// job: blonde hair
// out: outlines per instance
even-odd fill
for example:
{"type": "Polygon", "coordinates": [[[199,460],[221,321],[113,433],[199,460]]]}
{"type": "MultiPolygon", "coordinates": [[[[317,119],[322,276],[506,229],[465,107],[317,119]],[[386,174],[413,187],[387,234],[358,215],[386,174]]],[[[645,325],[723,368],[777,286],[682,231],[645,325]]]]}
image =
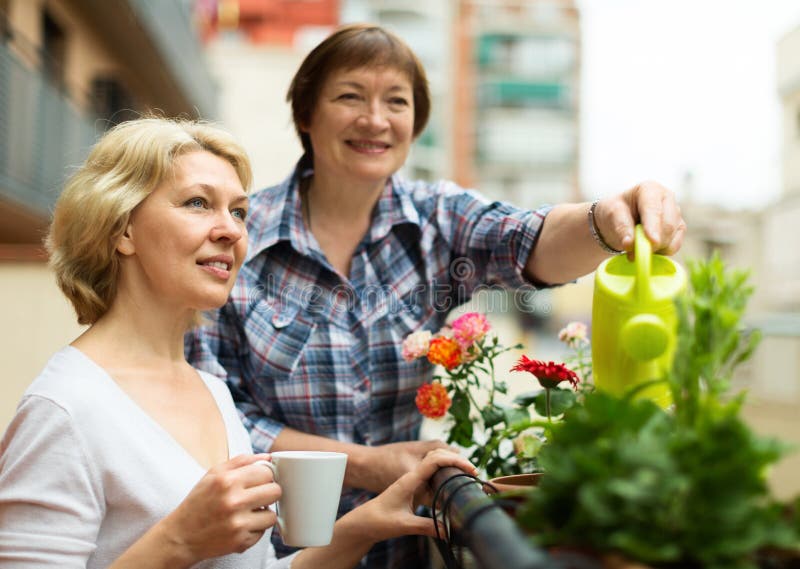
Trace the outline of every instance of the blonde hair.
{"type": "Polygon", "coordinates": [[[128,224],[131,213],[173,170],[175,159],[184,154],[201,150],[210,152],[230,162],[246,191],[251,187],[252,175],[249,159],[244,150],[228,133],[208,124],[195,121],[147,117],[123,123],[106,132],[92,149],[84,164],[67,182],[56,204],[46,244],[50,257],[50,265],[55,273],[58,285],[74,306],[79,324],[93,324],[108,310],[116,295],[120,266],[116,247],[128,224]]]}

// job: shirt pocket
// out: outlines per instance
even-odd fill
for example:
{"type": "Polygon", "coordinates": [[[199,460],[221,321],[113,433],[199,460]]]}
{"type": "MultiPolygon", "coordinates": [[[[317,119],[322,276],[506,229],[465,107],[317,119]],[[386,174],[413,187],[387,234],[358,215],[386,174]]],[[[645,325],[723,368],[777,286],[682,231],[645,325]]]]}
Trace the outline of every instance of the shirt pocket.
{"type": "Polygon", "coordinates": [[[314,321],[304,316],[298,305],[287,304],[282,306],[262,306],[263,315],[260,319],[261,325],[247,328],[248,342],[252,351],[250,355],[256,374],[263,383],[269,384],[289,381],[297,373],[303,359],[307,354],[309,342],[316,326],[314,321]]]}

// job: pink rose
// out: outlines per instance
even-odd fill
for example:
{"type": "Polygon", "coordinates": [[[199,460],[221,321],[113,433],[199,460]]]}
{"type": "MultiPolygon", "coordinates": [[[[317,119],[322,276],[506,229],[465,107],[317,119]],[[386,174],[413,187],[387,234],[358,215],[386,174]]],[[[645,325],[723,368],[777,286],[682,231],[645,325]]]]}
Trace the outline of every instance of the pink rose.
{"type": "Polygon", "coordinates": [[[479,313],[471,312],[461,316],[452,323],[453,337],[465,351],[475,343],[483,339],[490,330],[492,328],[484,315],[479,313]]]}

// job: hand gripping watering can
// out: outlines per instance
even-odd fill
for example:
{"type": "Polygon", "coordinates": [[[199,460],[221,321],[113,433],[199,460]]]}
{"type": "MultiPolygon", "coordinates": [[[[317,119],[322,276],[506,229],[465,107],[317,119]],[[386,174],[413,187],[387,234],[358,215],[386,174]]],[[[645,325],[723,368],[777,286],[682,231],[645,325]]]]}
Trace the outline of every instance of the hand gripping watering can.
{"type": "MultiPolygon", "coordinates": [[[[629,261],[626,255],[619,255],[603,262],[596,271],[592,315],[592,354],[594,382],[598,389],[620,395],[636,385],[650,380],[663,378],[670,369],[676,346],[677,319],[674,298],[686,289],[687,278],[684,269],[670,258],[652,253],[652,247],[641,226],[636,225],[634,241],[634,262],[629,261]]],[[[671,405],[671,396],[667,384],[657,384],[643,389],[638,396],[650,398],[663,407],[671,405]]]]}

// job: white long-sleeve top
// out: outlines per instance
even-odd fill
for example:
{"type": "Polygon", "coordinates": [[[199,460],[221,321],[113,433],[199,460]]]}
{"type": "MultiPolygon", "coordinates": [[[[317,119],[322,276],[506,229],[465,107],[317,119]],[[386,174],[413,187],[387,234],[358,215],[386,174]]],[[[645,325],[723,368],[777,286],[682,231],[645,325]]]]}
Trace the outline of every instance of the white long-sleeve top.
{"type": "MultiPolygon", "coordinates": [[[[0,565],[3,569],[56,568],[105,569],[154,524],[174,510],[206,472],[184,448],[124,392],[106,372],[76,348],[67,347],[56,353],[26,392],[0,444],[0,565]]],[[[288,569],[291,558],[276,560],[268,531],[257,544],[242,553],[207,560],[194,567],[205,569],[288,569]]],[[[225,384],[207,373],[199,372],[218,405],[226,427],[230,457],[253,451],[225,384]]]]}

